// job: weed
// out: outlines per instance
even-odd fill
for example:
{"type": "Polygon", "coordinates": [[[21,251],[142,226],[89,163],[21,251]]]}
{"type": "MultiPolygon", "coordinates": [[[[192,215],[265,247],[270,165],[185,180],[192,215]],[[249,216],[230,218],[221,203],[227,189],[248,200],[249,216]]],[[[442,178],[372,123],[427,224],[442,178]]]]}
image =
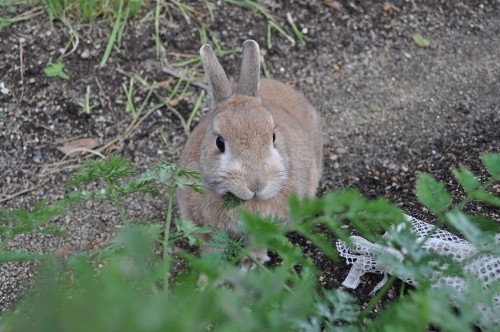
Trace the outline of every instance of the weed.
{"type": "Polygon", "coordinates": [[[421,35],[422,34],[417,33],[412,36],[412,38],[413,40],[416,45],[422,48],[427,48],[430,44],[430,42],[421,35]]]}
{"type": "Polygon", "coordinates": [[[128,89],[125,84],[122,84],[122,86],[126,96],[126,112],[130,114],[131,115],[133,119],[137,119],[140,113],[136,110],[134,103],[133,96],[134,91],[133,89],[134,81],[131,77],[128,89]]]}
{"type": "Polygon", "coordinates": [[[181,113],[171,104],[175,101],[179,101],[185,99],[189,96],[188,90],[192,82],[184,76],[188,74],[182,73],[173,88],[169,91],[169,95],[166,98],[161,95],[158,90],[160,85],[156,83],[150,83],[139,76],[120,71],[123,74],[140,83],[145,88],[149,90],[148,95],[145,101],[150,99],[149,98],[152,94],[162,102],[146,113],[147,116],[153,110],[155,110],[162,106],[164,106],[176,116],[180,121],[186,135],[189,136],[191,124],[199,109],[203,100],[205,94],[204,91],[200,92],[196,100],[188,118],[186,120],[181,113]]]}
{"type": "Polygon", "coordinates": [[[65,72],[64,71],[64,63],[60,62],[55,63],[51,64],[43,69],[44,73],[49,77],[58,77],[65,80],[69,80],[70,79],[69,75],[65,72]]]}
{"type": "MultiPolygon", "coordinates": [[[[295,39],[291,35],[287,33],[285,29],[280,26],[275,19],[266,6],[251,0],[225,0],[225,2],[245,8],[251,10],[255,11],[264,16],[268,23],[267,38],[267,42],[268,48],[272,48],[271,35],[271,29],[275,30],[286,39],[293,45],[295,45],[295,39]]],[[[291,24],[292,28],[297,30],[296,35],[298,37],[303,41],[303,37],[301,32],[299,31],[294,22],[290,17],[289,23],[291,24]]]]}
{"type": "Polygon", "coordinates": [[[287,20],[289,24],[290,24],[295,35],[295,36],[301,44],[305,44],[305,41],[304,36],[302,32],[297,26],[290,13],[287,13],[287,20]]]}
{"type": "Polygon", "coordinates": [[[0,9],[4,8],[8,16],[0,17],[0,31],[14,23],[22,21],[29,20],[43,13],[43,10],[37,7],[28,10],[24,12],[18,14],[18,6],[29,3],[29,1],[0,1],[0,9]]]}
{"type": "MultiPolygon", "coordinates": [[[[444,331],[473,330],[476,323],[486,330],[495,330],[494,322],[484,318],[476,305],[495,313],[494,296],[500,293],[500,282],[490,282],[486,289],[474,279],[466,278],[467,290],[464,294],[451,295],[445,287],[431,288],[427,275],[446,265],[433,263],[429,265],[429,261],[441,262],[437,256],[422,254],[422,243],[404,232],[393,234],[392,245],[400,246],[405,254],[403,261],[381,257],[397,272],[406,271],[417,281],[418,287],[390,304],[375,317],[368,316],[396,279],[392,277],[363,310],[343,291],[317,288],[318,272],[313,263],[286,235],[295,232],[307,238],[327,256],[337,258],[331,242],[325,235],[325,229],[344,241],[353,230],[376,243],[387,244],[387,240],[378,234],[404,221],[401,211],[385,200],[367,200],[355,191],[334,192],[317,199],[290,199],[289,223],[281,223],[242,211],[240,217],[243,229],[254,239],[246,248],[223,232],[195,226],[191,221],[179,220],[175,222],[177,231],[170,233],[174,191],[182,187],[200,191],[199,174],[168,163],[157,165],[134,181],[124,181],[137,170],[123,158],[113,157],[107,160],[87,162],[68,184],[69,187],[101,181],[105,187],[92,193],[82,192],[71,193],[66,201],[50,206],[40,205],[31,212],[4,213],[0,230],[11,238],[14,230],[27,232],[46,224],[47,220],[64,212],[69,205],[88,199],[119,199],[132,192],[143,191],[158,194],[155,183],[166,186],[168,193],[167,213],[163,238],[158,225],[140,225],[128,223],[113,241],[112,250],[104,250],[98,257],[100,268],[96,266],[93,256],[78,253],[62,265],[48,255],[37,257],[0,255],[0,262],[10,259],[41,259],[41,275],[37,290],[21,302],[16,311],[3,313],[0,320],[0,330],[58,331],[63,330],[83,331],[94,330],[146,331],[163,330],[187,331],[198,330],[248,331],[263,330],[275,331],[400,330],[424,330],[431,324],[444,331]],[[188,253],[181,254],[191,268],[171,283],[170,239],[187,238],[191,244],[200,244],[198,235],[212,232],[215,244],[222,253],[197,258],[188,253]],[[232,263],[253,250],[264,246],[281,257],[282,263],[271,270],[263,266],[244,275],[232,263]],[[198,289],[197,281],[200,273],[208,278],[202,290],[198,289]],[[157,241],[163,243],[163,257],[154,254],[157,241]],[[458,297],[459,311],[450,304],[453,296],[458,297]]],[[[491,232],[499,232],[493,221],[489,221],[488,231],[478,227],[472,218],[459,210],[467,202],[478,200],[487,205],[498,206],[498,198],[490,191],[500,180],[500,155],[486,154],[481,157],[490,177],[482,183],[464,165],[453,173],[466,192],[466,198],[453,207],[443,186],[429,175],[423,175],[418,179],[417,194],[423,204],[469,241],[481,247],[482,254],[500,256],[491,232]]],[[[455,272],[467,276],[457,265],[455,272]]]]}
{"type": "Polygon", "coordinates": [[[88,160],[84,162],[83,168],[66,183],[67,188],[75,188],[79,185],[88,185],[93,182],[98,181],[102,181],[105,187],[99,190],[90,192],[86,191],[77,191],[70,193],[69,198],[76,202],[94,200],[107,200],[112,202],[117,210],[123,223],[127,224],[130,222],[122,203],[123,198],[134,193],[141,192],[159,196],[159,191],[149,184],[143,181],[132,181],[120,183],[121,179],[132,176],[136,173],[136,168],[125,159],[118,156],[112,156],[105,160],[88,160]]]}
{"type": "Polygon", "coordinates": [[[86,88],[86,94],[85,92],[84,102],[80,104],[83,110],[86,114],[90,114],[93,109],[98,106],[100,105],[96,103],[92,103],[90,99],[91,97],[91,92],[89,84],[86,88]]]}
{"type": "Polygon", "coordinates": [[[180,168],[173,164],[164,163],[155,166],[152,170],[146,172],[139,179],[140,183],[149,183],[153,181],[157,182],[167,187],[168,191],[167,218],[166,216],[164,242],[163,240],[164,256],[164,266],[165,264],[163,283],[165,292],[168,294],[170,266],[168,253],[170,234],[170,228],[172,217],[173,203],[175,192],[178,188],[189,188],[202,194],[203,190],[199,181],[201,178],[200,174],[194,171],[180,168]]]}
{"type": "Polygon", "coordinates": [[[160,18],[161,0],[157,0],[156,3],[154,17],[155,35],[154,33],[156,57],[159,57],[165,53],[165,49],[162,42],[160,38],[160,18]]]}

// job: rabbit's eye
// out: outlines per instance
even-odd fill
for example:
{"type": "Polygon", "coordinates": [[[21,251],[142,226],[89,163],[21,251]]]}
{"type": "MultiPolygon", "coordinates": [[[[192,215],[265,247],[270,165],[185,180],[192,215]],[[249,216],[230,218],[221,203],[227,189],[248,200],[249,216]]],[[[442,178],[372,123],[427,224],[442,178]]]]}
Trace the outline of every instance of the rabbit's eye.
{"type": "Polygon", "coordinates": [[[276,137],[276,135],[273,131],[273,142],[274,144],[276,137]]]}
{"type": "Polygon", "coordinates": [[[221,153],[224,153],[225,149],[225,144],[224,140],[221,136],[217,136],[216,141],[216,145],[217,147],[221,153]]]}

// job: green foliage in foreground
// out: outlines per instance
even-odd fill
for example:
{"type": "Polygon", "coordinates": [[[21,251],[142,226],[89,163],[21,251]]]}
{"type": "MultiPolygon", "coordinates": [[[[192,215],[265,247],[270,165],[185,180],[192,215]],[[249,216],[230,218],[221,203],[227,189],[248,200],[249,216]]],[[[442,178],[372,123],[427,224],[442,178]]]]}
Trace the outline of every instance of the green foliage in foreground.
{"type": "MultiPolygon", "coordinates": [[[[486,330],[494,330],[494,326],[479,314],[476,303],[480,303],[494,312],[492,295],[500,293],[500,283],[491,283],[486,290],[454,263],[442,272],[463,276],[470,288],[463,296],[452,295],[446,288],[432,288],[427,280],[435,267],[429,266],[429,260],[441,261],[439,257],[422,250],[411,234],[405,231],[396,234],[391,226],[405,221],[400,210],[385,200],[367,200],[355,191],[334,192],[317,199],[290,199],[290,222],[285,224],[241,211],[242,227],[254,238],[251,247],[242,248],[239,243],[217,232],[216,241],[213,245],[223,249],[224,243],[233,251],[227,260],[222,258],[223,253],[200,258],[183,251],[168,241],[185,237],[193,244],[201,240],[194,236],[214,230],[199,228],[185,220],[176,221],[177,231],[169,234],[170,226],[162,233],[160,223],[139,224],[128,219],[122,200],[127,195],[142,192],[159,195],[156,184],[165,185],[169,193],[166,225],[170,225],[173,191],[180,187],[201,188],[197,174],[170,164],[158,165],[135,180],[128,179],[138,174],[136,168],[123,158],[113,157],[104,161],[91,161],[67,183],[69,187],[87,186],[99,180],[104,187],[95,191],[74,191],[64,200],[51,205],[38,205],[32,212],[0,210],[0,262],[18,259],[5,250],[7,243],[17,235],[48,230],[48,222],[83,200],[111,200],[120,212],[125,226],[109,247],[96,254],[80,253],[61,263],[49,255],[31,257],[28,253],[23,259],[37,259],[41,262],[38,287],[22,301],[14,312],[5,312],[0,317],[0,331],[277,331],[423,331],[430,323],[443,331],[472,331],[476,323],[486,330]],[[368,319],[368,314],[389,287],[384,287],[362,311],[352,296],[338,289],[328,290],[320,288],[317,282],[319,272],[298,246],[294,246],[285,235],[295,232],[307,238],[333,260],[337,258],[332,237],[347,240],[352,229],[372,242],[385,244],[387,240],[379,235],[386,231],[393,232],[393,245],[400,246],[406,254],[402,261],[383,257],[399,275],[411,275],[420,286],[394,301],[374,318],[368,319]],[[237,268],[236,262],[255,248],[267,247],[281,258],[282,264],[271,269],[261,266],[244,274],[237,268]],[[186,261],[189,267],[172,275],[172,261],[186,261]],[[458,312],[451,304],[452,299],[461,306],[458,312]],[[159,245],[164,246],[163,257],[157,254],[159,245]]],[[[500,257],[499,248],[491,246],[498,224],[484,217],[470,216],[459,210],[474,199],[498,208],[500,199],[491,193],[491,188],[500,181],[500,156],[487,153],[481,157],[491,177],[482,183],[464,165],[453,174],[466,192],[464,200],[453,207],[444,186],[428,175],[422,174],[417,185],[417,194],[422,203],[439,217],[439,226],[445,224],[472,243],[482,245],[485,253],[500,257]]]]}

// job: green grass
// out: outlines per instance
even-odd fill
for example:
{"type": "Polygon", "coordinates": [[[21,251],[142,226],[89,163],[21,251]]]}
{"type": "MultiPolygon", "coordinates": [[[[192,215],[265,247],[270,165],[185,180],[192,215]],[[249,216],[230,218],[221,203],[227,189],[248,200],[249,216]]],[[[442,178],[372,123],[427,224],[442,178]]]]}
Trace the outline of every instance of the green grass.
{"type": "MultiPolygon", "coordinates": [[[[263,16],[266,20],[268,25],[267,30],[267,45],[269,49],[272,48],[272,42],[271,40],[272,36],[271,31],[276,30],[280,35],[286,39],[294,46],[296,42],[295,39],[280,25],[279,25],[274,17],[266,6],[254,1],[250,0],[223,0],[227,3],[251,10],[256,12],[263,16]]],[[[296,36],[299,37],[299,41],[302,43],[304,42],[302,34],[298,29],[295,23],[291,17],[290,17],[289,21],[296,36]]]]}
{"type": "Polygon", "coordinates": [[[22,0],[13,1],[7,0],[9,1],[0,1],[0,13],[5,13],[4,16],[0,16],[0,31],[14,23],[22,21],[30,20],[43,13],[42,9],[38,7],[31,8],[21,13],[19,7],[23,5],[27,5],[31,3],[31,1],[20,1],[22,0]]]}
{"type": "Polygon", "coordinates": [[[84,101],[80,105],[85,113],[88,114],[90,114],[94,108],[95,108],[100,105],[99,104],[91,102],[91,87],[88,85],[86,88],[86,92],[84,97],[84,101]]]}

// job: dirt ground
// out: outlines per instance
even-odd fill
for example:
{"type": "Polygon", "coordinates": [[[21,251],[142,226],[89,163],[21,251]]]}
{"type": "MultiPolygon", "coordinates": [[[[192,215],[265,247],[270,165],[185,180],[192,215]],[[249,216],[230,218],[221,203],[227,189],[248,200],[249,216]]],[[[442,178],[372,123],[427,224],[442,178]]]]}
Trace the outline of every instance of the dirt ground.
{"type": "MultiPolygon", "coordinates": [[[[239,47],[248,38],[255,39],[265,52],[265,61],[273,77],[294,85],[305,94],[324,118],[325,166],[319,194],[339,188],[357,188],[370,198],[385,196],[409,214],[432,223],[434,217],[418,203],[414,193],[415,180],[420,172],[429,172],[445,183],[457,200],[462,194],[450,171],[463,163],[484,178],[479,156],[483,152],[500,152],[500,18],[497,0],[471,1],[432,1],[394,0],[388,8],[383,1],[341,1],[341,10],[326,5],[327,1],[284,1],[262,0],[279,23],[291,31],[285,16],[289,12],[306,35],[306,43],[293,45],[273,31],[273,48],[266,48],[267,23],[262,15],[221,1],[213,2],[214,18],[207,14],[203,20],[224,49],[239,47]],[[416,32],[422,34],[431,44],[426,48],[418,47],[411,38],[416,32]]],[[[114,50],[107,65],[100,69],[99,64],[112,24],[106,21],[78,28],[79,42],[75,50],[62,59],[71,80],[46,77],[42,69],[68,51],[69,27],[60,22],[50,23],[45,14],[7,27],[0,32],[0,84],[4,87],[0,95],[0,204],[8,208],[30,208],[42,198],[51,203],[64,196],[64,183],[74,172],[78,161],[72,161],[56,148],[76,138],[95,138],[101,146],[123,133],[131,120],[125,109],[125,95],[121,84],[130,82],[118,69],[158,82],[176,83],[163,69],[155,53],[153,21],[140,19],[155,10],[152,4],[126,26],[122,47],[114,50]],[[99,105],[88,115],[81,106],[88,85],[91,90],[91,101],[99,105]]],[[[44,235],[24,236],[12,242],[8,248],[39,252],[65,253],[100,248],[108,242],[119,225],[117,213],[109,204],[89,203],[54,221],[68,234],[61,238],[44,235]]],[[[178,118],[164,107],[153,113],[128,138],[113,145],[112,150],[130,158],[143,170],[153,162],[162,159],[177,161],[186,138],[178,118]]],[[[197,25],[189,22],[171,6],[164,5],[161,36],[165,46],[167,66],[199,51],[200,41],[197,25]]],[[[11,309],[34,277],[34,263],[0,265],[0,311],[11,309]]],[[[314,258],[322,272],[320,283],[326,287],[339,287],[349,268],[342,262],[332,262],[299,238],[295,240],[314,258]]],[[[134,217],[160,221],[165,216],[163,201],[147,197],[137,197],[126,202],[134,217]]],[[[354,294],[361,306],[369,301],[368,293],[378,282],[381,276],[366,276],[354,294]]],[[[239,53],[220,59],[229,75],[236,80],[240,64],[239,53]]],[[[500,223],[500,211],[472,205],[467,208],[472,213],[482,212],[500,223]]],[[[197,95],[191,95],[175,106],[182,115],[189,114],[197,95]]],[[[184,1],[205,14],[203,1],[184,1]]],[[[389,292],[384,302],[400,293],[397,283],[389,292]]],[[[147,92],[139,89],[134,98],[139,105],[147,92]]],[[[208,109],[205,100],[202,113],[208,109]]]]}

